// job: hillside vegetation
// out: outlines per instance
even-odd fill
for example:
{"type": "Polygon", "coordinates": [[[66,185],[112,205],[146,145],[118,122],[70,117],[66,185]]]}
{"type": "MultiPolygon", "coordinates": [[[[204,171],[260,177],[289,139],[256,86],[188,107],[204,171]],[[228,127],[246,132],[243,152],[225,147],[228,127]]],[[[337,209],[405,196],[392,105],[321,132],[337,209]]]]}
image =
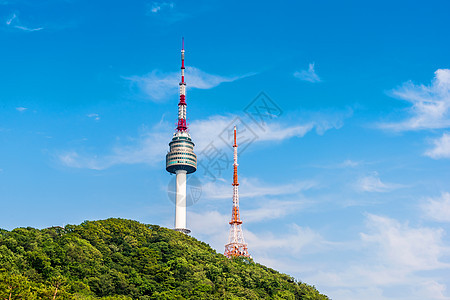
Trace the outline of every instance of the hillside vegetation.
{"type": "Polygon", "coordinates": [[[99,221],[87,221],[79,225],[68,225],[64,228],[54,227],[41,230],[30,228],[18,228],[11,231],[0,230],[0,299],[126,299],[328,299],[313,287],[296,281],[290,276],[283,274],[249,260],[241,259],[230,260],[217,253],[208,245],[184,234],[154,225],[146,225],[132,220],[116,219],[110,219],[99,221]]]}

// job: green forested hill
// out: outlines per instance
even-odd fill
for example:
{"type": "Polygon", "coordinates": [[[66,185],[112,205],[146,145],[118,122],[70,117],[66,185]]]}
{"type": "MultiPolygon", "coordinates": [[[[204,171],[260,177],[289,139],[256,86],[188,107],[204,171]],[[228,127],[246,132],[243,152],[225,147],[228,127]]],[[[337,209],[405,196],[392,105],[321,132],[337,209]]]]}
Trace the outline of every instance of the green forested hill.
{"type": "Polygon", "coordinates": [[[0,299],[192,299],[329,299],[314,288],[303,283],[296,282],[293,278],[251,261],[240,259],[229,260],[222,255],[217,253],[206,244],[184,234],[160,227],[122,219],[109,219],[100,221],[87,221],[79,225],[68,225],[64,228],[56,227],[40,230],[32,228],[18,228],[11,231],[0,230],[0,299]]]}

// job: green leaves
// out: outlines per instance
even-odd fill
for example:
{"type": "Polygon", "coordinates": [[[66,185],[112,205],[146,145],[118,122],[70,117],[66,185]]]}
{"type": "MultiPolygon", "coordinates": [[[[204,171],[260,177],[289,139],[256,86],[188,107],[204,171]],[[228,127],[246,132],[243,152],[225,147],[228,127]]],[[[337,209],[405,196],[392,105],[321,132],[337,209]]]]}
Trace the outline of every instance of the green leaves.
{"type": "Polygon", "coordinates": [[[86,221],[79,225],[68,225],[64,228],[54,227],[41,230],[30,228],[19,228],[12,231],[2,230],[0,236],[0,290],[0,299],[20,299],[98,299],[109,300],[142,299],[311,299],[329,299],[314,288],[303,283],[296,283],[293,278],[258,264],[249,259],[236,258],[230,260],[217,253],[206,244],[184,234],[153,225],[145,225],[132,220],[116,219],[108,219],[101,221],[86,221]]]}

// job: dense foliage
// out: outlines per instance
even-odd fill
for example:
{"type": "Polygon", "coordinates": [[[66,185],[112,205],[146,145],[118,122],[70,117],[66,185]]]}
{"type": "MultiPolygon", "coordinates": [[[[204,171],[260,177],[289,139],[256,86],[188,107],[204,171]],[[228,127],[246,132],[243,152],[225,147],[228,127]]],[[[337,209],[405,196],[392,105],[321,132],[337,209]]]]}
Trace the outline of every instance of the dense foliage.
{"type": "Polygon", "coordinates": [[[157,226],[141,224],[135,221],[120,219],[110,219],[101,221],[87,221],[79,225],[68,225],[64,228],[55,227],[39,230],[32,228],[18,228],[11,231],[0,230],[0,299],[173,299],[329,299],[314,288],[303,283],[297,282],[292,278],[246,259],[236,259],[230,260],[217,253],[206,244],[184,234],[157,226]]]}

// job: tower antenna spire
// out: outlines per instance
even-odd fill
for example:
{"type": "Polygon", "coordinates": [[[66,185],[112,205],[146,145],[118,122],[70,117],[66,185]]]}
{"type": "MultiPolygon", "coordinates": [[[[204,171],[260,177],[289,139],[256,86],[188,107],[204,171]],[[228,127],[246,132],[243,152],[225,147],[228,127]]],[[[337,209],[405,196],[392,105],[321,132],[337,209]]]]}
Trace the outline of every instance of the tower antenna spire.
{"type": "Polygon", "coordinates": [[[237,147],[236,126],[234,126],[234,141],[233,148],[234,152],[233,175],[233,198],[232,215],[230,223],[229,221],[230,226],[229,239],[228,244],[225,245],[225,250],[224,255],[229,258],[241,256],[242,257],[249,257],[247,245],[245,242],[241,226],[243,222],[240,218],[239,202],[239,198],[238,185],[239,187],[237,169],[238,165],[237,160],[237,147]]]}
{"type": "Polygon", "coordinates": [[[178,105],[178,118],[177,127],[171,142],[169,144],[170,150],[166,156],[166,170],[172,174],[176,174],[176,193],[175,226],[175,230],[185,233],[189,233],[191,231],[186,228],[186,179],[187,175],[196,171],[197,167],[197,158],[193,150],[195,145],[192,141],[190,134],[187,130],[186,117],[186,83],[184,80],[184,72],[185,68],[184,63],[184,56],[185,52],[184,47],[184,37],[182,38],[181,61],[181,82],[179,83],[180,95],[180,99],[178,105]]]}
{"type": "Polygon", "coordinates": [[[187,129],[186,116],[186,108],[187,104],[186,101],[186,83],[184,79],[185,75],[185,70],[184,59],[185,55],[184,44],[184,37],[182,37],[181,61],[181,82],[179,83],[180,89],[179,87],[180,95],[180,100],[178,104],[178,117],[177,130],[180,131],[186,131],[187,129]]]}

